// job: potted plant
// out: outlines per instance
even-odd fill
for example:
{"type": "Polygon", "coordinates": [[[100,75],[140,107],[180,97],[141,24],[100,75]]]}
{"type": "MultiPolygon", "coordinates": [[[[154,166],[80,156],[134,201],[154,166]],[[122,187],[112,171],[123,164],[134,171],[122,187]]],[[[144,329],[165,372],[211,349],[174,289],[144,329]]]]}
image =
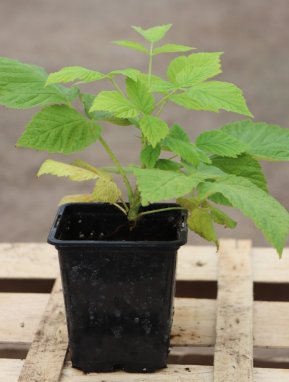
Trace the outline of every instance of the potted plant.
{"type": "Polygon", "coordinates": [[[40,107],[17,142],[16,146],[55,153],[69,154],[81,151],[93,143],[103,147],[111,160],[110,167],[99,168],[80,160],[68,164],[48,159],[41,166],[37,176],[49,174],[70,179],[77,182],[91,180],[95,183],[90,194],[64,196],[47,240],[58,248],[64,291],[72,364],[86,371],[108,371],[120,368],[129,371],[152,371],[166,366],[172,317],[176,256],[177,248],[186,242],[187,227],[204,238],[218,245],[215,223],[233,229],[237,223],[218,207],[223,205],[237,208],[252,220],[281,256],[288,233],[289,216],[285,208],[268,193],[267,184],[259,160],[289,161],[289,131],[278,126],[254,121],[240,89],[234,84],[211,79],[221,73],[220,52],[191,53],[192,47],[174,44],[159,44],[172,25],[163,25],[147,29],[132,27],[144,39],[145,43],[122,40],[114,43],[140,52],[148,57],[148,73],[143,73],[136,68],[119,69],[106,73],[75,66],[67,67],[48,75],[42,68],[7,58],[0,58],[0,104],[17,109],[40,107]],[[217,112],[221,109],[250,117],[214,130],[202,132],[193,143],[182,126],[176,124],[169,126],[161,114],[169,101],[188,110],[203,110],[217,112]],[[133,125],[136,129],[140,155],[135,164],[124,168],[102,135],[102,121],[122,126],[133,125]],[[182,54],[168,63],[166,79],[152,74],[152,61],[161,53],[178,53],[182,54]],[[96,94],[81,92],[81,84],[102,80],[107,89],[96,94]],[[127,195],[122,195],[115,177],[120,177],[126,187],[127,195]],[[80,112],[74,105],[77,100],[82,104],[80,112]],[[178,203],[167,203],[173,198],[178,203]],[[69,88],[62,84],[73,83],[69,88]]]}

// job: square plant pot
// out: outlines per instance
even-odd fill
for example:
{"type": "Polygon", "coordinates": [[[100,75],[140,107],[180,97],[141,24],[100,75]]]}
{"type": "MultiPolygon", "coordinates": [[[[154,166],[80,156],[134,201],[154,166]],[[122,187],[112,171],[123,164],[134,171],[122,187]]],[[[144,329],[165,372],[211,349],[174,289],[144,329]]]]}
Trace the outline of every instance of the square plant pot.
{"type": "MultiPolygon", "coordinates": [[[[172,322],[177,249],[187,241],[186,210],[174,210],[144,215],[133,227],[124,214],[114,206],[106,203],[73,203],[60,206],[47,241],[57,247],[59,257],[68,328],[70,353],[73,366],[87,372],[101,372],[121,369],[131,372],[151,372],[166,366],[169,347],[170,330],[172,322]]],[[[177,206],[174,204],[154,204],[142,210],[151,210],[177,206]]]]}

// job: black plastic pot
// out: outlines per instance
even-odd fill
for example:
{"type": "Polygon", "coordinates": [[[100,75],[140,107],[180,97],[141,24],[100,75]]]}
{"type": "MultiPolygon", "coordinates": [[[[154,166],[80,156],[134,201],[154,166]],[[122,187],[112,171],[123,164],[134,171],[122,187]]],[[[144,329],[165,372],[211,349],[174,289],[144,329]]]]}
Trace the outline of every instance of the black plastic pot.
{"type": "MultiPolygon", "coordinates": [[[[133,232],[124,214],[114,206],[105,203],[83,204],[72,203],[60,207],[47,241],[58,249],[65,302],[72,365],[86,372],[99,372],[121,369],[131,372],[150,372],[166,366],[167,360],[172,319],[177,249],[187,241],[186,213],[183,209],[145,215],[137,224],[133,232]]],[[[153,204],[145,210],[176,206],[171,204],[153,204]]]]}

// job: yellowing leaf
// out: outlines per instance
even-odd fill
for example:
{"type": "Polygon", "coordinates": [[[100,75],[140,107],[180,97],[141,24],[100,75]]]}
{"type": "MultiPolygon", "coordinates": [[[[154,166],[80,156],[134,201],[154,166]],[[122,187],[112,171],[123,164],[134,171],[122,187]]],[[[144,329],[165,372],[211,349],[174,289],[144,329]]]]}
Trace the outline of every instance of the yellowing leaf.
{"type": "Polygon", "coordinates": [[[193,231],[205,239],[214,242],[218,247],[218,241],[216,233],[214,228],[212,216],[210,215],[210,211],[206,208],[195,208],[189,213],[188,222],[187,220],[189,229],[193,231]]]}
{"type": "Polygon", "coordinates": [[[95,200],[94,196],[91,194],[77,194],[73,195],[68,195],[64,197],[60,200],[59,205],[65,204],[68,203],[87,203],[94,202],[95,200]]]}
{"type": "Polygon", "coordinates": [[[95,179],[98,179],[99,176],[94,172],[74,165],[71,165],[60,162],[53,160],[46,160],[42,165],[39,170],[37,174],[38,177],[45,174],[54,175],[60,177],[67,177],[71,180],[76,181],[83,181],[95,179]]]}
{"type": "Polygon", "coordinates": [[[121,196],[121,192],[114,181],[111,178],[107,177],[101,177],[101,178],[97,180],[96,184],[93,191],[93,196],[95,201],[111,203],[115,203],[119,200],[121,196]]]}

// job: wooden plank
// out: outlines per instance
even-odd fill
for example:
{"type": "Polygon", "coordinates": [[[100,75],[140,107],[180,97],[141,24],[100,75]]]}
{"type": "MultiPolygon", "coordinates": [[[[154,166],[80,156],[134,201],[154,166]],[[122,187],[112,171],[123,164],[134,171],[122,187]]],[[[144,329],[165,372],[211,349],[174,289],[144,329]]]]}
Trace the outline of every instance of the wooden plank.
{"type": "MultiPolygon", "coordinates": [[[[62,372],[60,382],[155,382],[213,382],[213,367],[209,366],[175,365],[169,365],[168,368],[153,374],[132,374],[120,372],[110,373],[88,374],[86,375],[78,370],[71,368],[71,364],[68,362],[62,372]]],[[[289,369],[274,369],[254,368],[254,382],[288,382],[289,378],[289,369]]],[[[23,360],[4,359],[0,359],[0,382],[16,382],[21,370],[23,364],[23,360]]]]}
{"type": "Polygon", "coordinates": [[[14,344],[13,349],[24,348],[28,349],[32,341],[49,298],[49,294],[34,294],[30,293],[25,294],[11,293],[0,293],[0,349],[3,348],[9,344],[14,344]]]}
{"type": "Polygon", "coordinates": [[[5,279],[55,279],[59,271],[57,253],[53,246],[44,243],[0,243],[0,278],[5,279]]]}
{"type": "MultiPolygon", "coordinates": [[[[49,294],[0,293],[0,349],[11,347],[15,349],[19,348],[29,348],[49,298],[49,294]]],[[[172,333],[172,346],[212,346],[215,342],[216,308],[216,300],[177,298],[175,301],[175,312],[172,333]]],[[[255,301],[254,306],[253,331],[254,335],[254,346],[262,347],[281,348],[289,347],[289,303],[285,302],[265,302],[255,301]]]]}
{"type": "Polygon", "coordinates": [[[17,382],[18,379],[24,362],[23,360],[13,359],[1,359],[0,357],[0,381],[3,382],[17,382]]]}
{"type": "Polygon", "coordinates": [[[68,345],[67,331],[63,305],[63,298],[60,278],[57,278],[46,308],[25,361],[18,382],[58,382],[61,372],[66,354],[68,345]]]}
{"type": "MultiPolygon", "coordinates": [[[[57,252],[52,246],[45,243],[2,243],[0,246],[0,279],[55,279],[59,271],[57,256],[57,252]]],[[[177,279],[184,281],[216,281],[218,272],[218,258],[215,247],[211,246],[191,246],[187,245],[180,248],[178,258],[177,279]]],[[[277,256],[275,251],[271,248],[252,248],[253,279],[257,282],[289,283],[289,248],[285,249],[281,261],[277,256]]]]}
{"type": "Polygon", "coordinates": [[[218,287],[217,310],[216,335],[216,340],[214,356],[214,382],[253,382],[253,329],[252,325],[253,317],[253,287],[251,271],[251,264],[250,253],[251,245],[250,241],[243,241],[227,240],[222,242],[219,253],[219,268],[218,287]]]}

